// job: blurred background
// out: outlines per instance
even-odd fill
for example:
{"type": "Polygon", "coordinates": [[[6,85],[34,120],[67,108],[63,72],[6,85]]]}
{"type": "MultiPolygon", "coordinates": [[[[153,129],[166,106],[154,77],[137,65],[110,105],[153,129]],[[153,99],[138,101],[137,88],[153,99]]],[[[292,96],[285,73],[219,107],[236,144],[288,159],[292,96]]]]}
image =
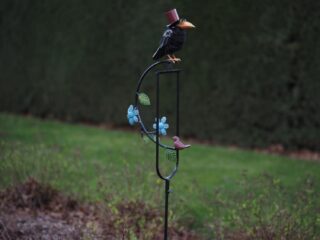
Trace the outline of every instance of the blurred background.
{"type": "MultiPolygon", "coordinates": [[[[167,23],[164,12],[176,7],[181,18],[186,18],[197,27],[188,32],[187,40],[181,52],[176,54],[183,60],[177,66],[182,69],[180,126],[183,142],[193,144],[188,150],[181,151],[179,171],[171,185],[174,193],[170,195],[169,216],[170,240],[222,239],[242,240],[259,239],[318,240],[320,235],[320,52],[320,1],[308,0],[257,0],[253,1],[209,0],[114,1],[106,0],[0,0],[0,239],[43,239],[103,239],[154,240],[162,239],[163,213],[163,182],[157,178],[154,167],[154,144],[145,142],[138,131],[128,131],[127,109],[134,101],[136,84],[143,70],[153,62],[152,57],[167,23]]],[[[171,132],[174,127],[174,91],[161,91],[161,113],[167,116],[171,132]]],[[[154,104],[153,76],[149,75],[142,88],[154,104]]],[[[174,163],[162,152],[161,165],[169,169],[174,163]]],[[[173,89],[172,78],[162,84],[168,89],[173,89]]],[[[154,121],[152,113],[145,115],[150,127],[154,121]]],[[[173,144],[170,138],[162,138],[167,144],[173,144]]]]}
{"type": "Polygon", "coordinates": [[[217,143],[262,147],[279,144],[291,149],[307,148],[313,150],[320,150],[320,102],[319,59],[320,51],[319,30],[319,2],[310,0],[254,1],[233,1],[225,0],[203,1],[102,1],[58,1],[11,0],[0,2],[0,111],[31,114],[39,117],[56,118],[72,122],[106,123],[120,126],[128,124],[124,113],[134,96],[133,90],[142,71],[153,62],[151,57],[158,45],[160,37],[167,23],[163,12],[174,7],[178,9],[180,17],[186,17],[198,27],[193,31],[189,31],[187,42],[179,55],[182,59],[183,77],[181,111],[183,121],[181,129],[184,136],[213,141],[217,143]]]}

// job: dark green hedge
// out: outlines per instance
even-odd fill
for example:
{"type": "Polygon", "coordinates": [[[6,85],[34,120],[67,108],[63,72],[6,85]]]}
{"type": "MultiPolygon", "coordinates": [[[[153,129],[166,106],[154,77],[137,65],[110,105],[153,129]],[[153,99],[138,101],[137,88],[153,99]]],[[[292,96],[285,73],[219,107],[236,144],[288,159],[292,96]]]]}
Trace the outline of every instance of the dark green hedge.
{"type": "MultiPolygon", "coordinates": [[[[320,14],[320,2],[308,0],[247,0],[239,1],[223,0],[201,1],[157,1],[137,0],[133,1],[63,0],[44,1],[28,0],[6,0],[0,2],[0,111],[25,112],[44,117],[53,117],[73,121],[85,121],[115,123],[119,125],[126,124],[125,110],[132,101],[137,80],[144,68],[152,62],[151,57],[166,23],[163,12],[173,6],[178,8],[180,15],[185,16],[198,27],[188,35],[188,41],[179,56],[183,59],[181,66],[184,70],[182,81],[182,130],[185,135],[213,140],[220,143],[235,144],[246,146],[266,146],[280,142],[289,148],[307,148],[320,150],[320,14]]],[[[167,92],[162,99],[169,99],[171,93],[167,92]]],[[[169,106],[167,111],[172,118],[169,106]]]]}

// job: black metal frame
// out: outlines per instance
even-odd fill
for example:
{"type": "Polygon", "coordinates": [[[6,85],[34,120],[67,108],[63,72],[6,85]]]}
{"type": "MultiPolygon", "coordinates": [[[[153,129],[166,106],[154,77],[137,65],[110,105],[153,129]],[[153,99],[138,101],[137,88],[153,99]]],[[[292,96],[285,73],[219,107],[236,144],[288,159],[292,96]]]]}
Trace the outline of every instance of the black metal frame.
{"type": "Polygon", "coordinates": [[[159,70],[155,72],[156,76],[156,120],[157,118],[156,127],[156,131],[148,131],[143,122],[139,112],[138,117],[141,130],[150,140],[156,144],[156,171],[159,178],[165,181],[165,201],[164,224],[164,240],[168,240],[168,210],[169,202],[170,184],[170,180],[174,177],[178,170],[179,164],[179,151],[174,147],[166,145],[160,142],[159,135],[159,122],[160,116],[159,112],[160,100],[160,76],[164,74],[176,74],[176,136],[179,136],[179,117],[180,93],[180,85],[179,81],[180,75],[180,69],[172,69],[173,63],[169,60],[163,60],[165,61],[160,61],[153,64],[148,67],[141,76],[138,83],[136,91],[135,102],[135,106],[139,111],[138,99],[140,87],[141,87],[143,80],[151,70],[160,65],[166,65],[166,68],[163,70],[159,70]],[[165,176],[161,173],[159,165],[159,147],[169,150],[176,150],[176,157],[175,166],[172,170],[169,175],[165,176]],[[155,133],[156,135],[156,140],[151,135],[155,133]]]}

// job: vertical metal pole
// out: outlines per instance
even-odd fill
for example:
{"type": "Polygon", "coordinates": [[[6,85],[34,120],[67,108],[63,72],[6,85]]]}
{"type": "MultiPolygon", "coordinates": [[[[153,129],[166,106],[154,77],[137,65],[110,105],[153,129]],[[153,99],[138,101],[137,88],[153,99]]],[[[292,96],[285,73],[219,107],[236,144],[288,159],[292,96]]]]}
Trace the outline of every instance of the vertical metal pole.
{"type": "Polygon", "coordinates": [[[179,97],[180,89],[179,76],[179,72],[177,72],[176,81],[176,136],[180,137],[178,136],[180,135],[179,128],[179,107],[180,103],[179,101],[180,95],[179,97]]]}
{"type": "Polygon", "coordinates": [[[160,86],[159,81],[159,74],[157,74],[157,78],[156,95],[156,128],[156,170],[159,176],[159,167],[158,169],[159,163],[159,90],[160,86]]]}
{"type": "MultiPolygon", "coordinates": [[[[156,90],[156,142],[156,168],[158,175],[161,179],[165,181],[165,201],[164,222],[164,240],[168,240],[168,221],[169,215],[168,211],[169,205],[170,183],[170,180],[176,171],[179,163],[179,150],[176,150],[176,154],[177,158],[176,167],[173,174],[172,174],[167,177],[162,177],[162,176],[159,170],[159,144],[160,146],[159,137],[159,124],[160,118],[159,114],[160,102],[160,74],[158,71],[157,75],[156,90]]],[[[180,136],[179,121],[179,109],[180,101],[179,103],[180,95],[179,97],[180,90],[179,75],[179,71],[177,71],[176,80],[176,136],[180,136]]]]}
{"type": "MultiPolygon", "coordinates": [[[[179,73],[180,73],[178,70],[176,77],[176,136],[180,136],[179,118],[180,112],[180,99],[180,90],[179,73]]],[[[176,150],[176,166],[180,165],[179,164],[179,150],[176,150]]]]}
{"type": "MultiPolygon", "coordinates": [[[[156,119],[157,117],[156,126],[156,161],[157,171],[159,171],[158,167],[159,161],[159,99],[160,86],[159,75],[161,74],[157,74],[157,80],[156,99],[156,119]]],[[[167,240],[168,238],[168,208],[169,188],[169,180],[167,179],[165,179],[165,204],[164,223],[164,240],[167,240]]]]}
{"type": "Polygon", "coordinates": [[[166,179],[165,182],[165,211],[164,222],[165,220],[164,225],[164,240],[167,240],[168,238],[168,207],[169,203],[168,198],[169,200],[170,186],[170,180],[166,179]]]}

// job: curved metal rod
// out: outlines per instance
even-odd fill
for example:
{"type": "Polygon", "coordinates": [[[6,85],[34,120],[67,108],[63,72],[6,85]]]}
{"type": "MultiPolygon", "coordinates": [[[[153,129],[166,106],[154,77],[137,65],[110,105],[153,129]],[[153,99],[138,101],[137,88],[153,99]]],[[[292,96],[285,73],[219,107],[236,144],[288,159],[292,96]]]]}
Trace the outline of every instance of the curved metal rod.
{"type": "MultiPolygon", "coordinates": [[[[159,137],[159,112],[157,112],[157,128],[155,131],[148,131],[144,124],[140,115],[140,110],[138,116],[140,126],[142,131],[150,140],[156,144],[156,169],[158,177],[163,180],[168,181],[175,175],[178,170],[179,162],[179,150],[175,149],[175,147],[169,146],[161,143],[159,137]],[[163,147],[162,148],[176,151],[176,162],[174,168],[169,175],[165,176],[162,175],[160,170],[159,163],[159,147],[163,147]],[[157,137],[155,139],[153,134],[157,137]]],[[[139,94],[140,88],[144,79],[151,70],[157,66],[163,64],[169,64],[173,63],[169,60],[165,60],[163,61],[159,61],[151,65],[144,71],[139,80],[136,91],[135,100],[135,107],[139,110],[138,98],[139,94]]],[[[157,111],[159,110],[159,76],[164,73],[177,72],[177,123],[179,120],[179,70],[175,70],[160,70],[156,72],[157,78],[157,111]]],[[[177,131],[176,135],[179,136],[179,129],[177,124],[177,131]]]]}
{"type": "MultiPolygon", "coordinates": [[[[164,61],[159,61],[151,65],[144,71],[139,80],[136,91],[135,100],[135,106],[139,111],[138,102],[138,96],[140,88],[142,84],[143,80],[146,76],[152,69],[158,65],[165,64],[169,64],[173,63],[169,60],[162,60],[164,61]]],[[[140,115],[140,110],[138,114],[139,123],[141,127],[141,129],[149,139],[153,142],[157,144],[163,148],[171,150],[177,150],[173,147],[162,143],[161,142],[157,143],[155,139],[151,136],[150,131],[148,131],[144,124],[140,115]]]]}
{"type": "MultiPolygon", "coordinates": [[[[178,170],[179,162],[179,150],[175,148],[176,154],[176,161],[174,169],[171,172],[168,176],[164,177],[161,173],[159,165],[159,145],[160,147],[159,140],[159,106],[160,100],[159,102],[160,88],[160,75],[165,72],[161,71],[163,72],[158,71],[156,74],[157,75],[156,92],[156,114],[157,118],[156,129],[156,169],[158,177],[166,181],[166,186],[169,180],[175,175],[178,170]]],[[[180,70],[174,72],[178,73],[177,74],[177,119],[176,123],[177,125],[176,131],[176,135],[179,136],[179,72],[180,70]]]]}
{"type": "MultiPolygon", "coordinates": [[[[176,128],[176,136],[180,136],[179,122],[180,120],[180,100],[180,90],[179,92],[180,86],[180,72],[177,72],[176,91],[176,128]]],[[[165,178],[169,180],[174,177],[178,170],[179,164],[179,151],[180,150],[176,149],[176,162],[175,167],[171,173],[165,178]]]]}
{"type": "Polygon", "coordinates": [[[151,65],[144,71],[139,80],[136,91],[135,102],[135,106],[137,106],[138,100],[138,95],[142,82],[144,78],[150,70],[154,68],[155,66],[166,63],[168,64],[173,63],[169,60],[162,60],[164,61],[159,61],[151,65]]]}

